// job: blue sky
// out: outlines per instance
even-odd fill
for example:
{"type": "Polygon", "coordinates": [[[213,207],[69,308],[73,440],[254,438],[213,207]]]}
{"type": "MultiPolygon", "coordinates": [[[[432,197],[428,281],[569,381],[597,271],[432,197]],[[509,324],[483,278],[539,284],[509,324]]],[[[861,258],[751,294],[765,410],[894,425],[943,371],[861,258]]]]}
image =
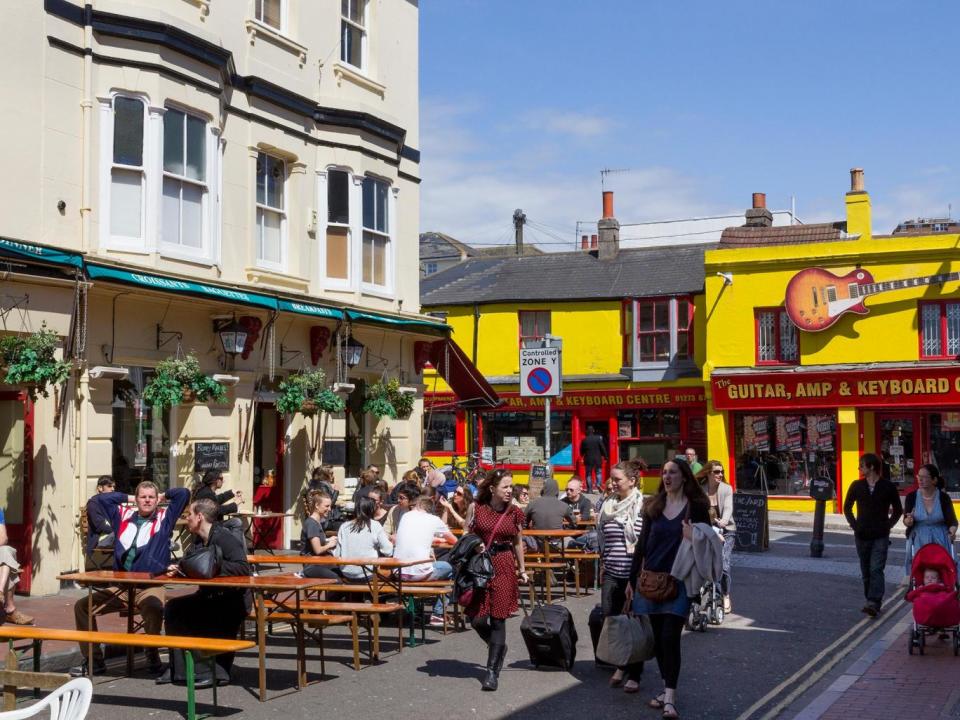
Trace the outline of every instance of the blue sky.
{"type": "Polygon", "coordinates": [[[885,233],[908,217],[946,214],[949,202],[960,216],[957,157],[960,146],[960,95],[955,82],[960,61],[954,48],[960,3],[908,0],[767,2],[731,0],[673,2],[561,0],[420,0],[420,51],[422,176],[421,229],[445,232],[468,243],[487,244],[512,241],[511,214],[522,207],[535,225],[527,238],[548,243],[573,242],[576,221],[600,217],[601,168],[630,169],[607,177],[621,223],[743,212],[753,192],[766,192],[770,209],[786,209],[795,196],[798,217],[806,222],[841,219],[851,166],[863,167],[872,202],[875,233],[885,233]]]}

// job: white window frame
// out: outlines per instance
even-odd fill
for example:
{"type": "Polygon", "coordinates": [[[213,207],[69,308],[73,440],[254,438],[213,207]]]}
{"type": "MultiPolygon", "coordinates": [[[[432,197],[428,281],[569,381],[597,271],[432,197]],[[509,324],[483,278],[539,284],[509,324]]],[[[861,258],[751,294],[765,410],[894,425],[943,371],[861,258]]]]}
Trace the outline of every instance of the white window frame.
{"type": "Polygon", "coordinates": [[[434,274],[438,271],[438,263],[435,261],[429,261],[424,263],[424,275],[427,276],[434,274]]]}
{"type": "Polygon", "coordinates": [[[100,245],[106,249],[143,253],[148,252],[148,218],[151,214],[151,172],[154,161],[155,146],[151,129],[156,109],[150,107],[149,98],[142,94],[117,90],[105,97],[99,97],[100,109],[100,245]],[[114,163],[113,153],[114,133],[114,104],[117,97],[135,100],[142,104],[144,113],[142,159],[141,166],[131,166],[114,163]],[[114,168],[140,171],[142,180],[140,211],[140,236],[114,235],[112,231],[112,177],[114,168]]]}
{"type": "Polygon", "coordinates": [[[280,27],[278,28],[268,23],[258,16],[257,10],[258,0],[254,0],[253,17],[255,21],[264,27],[281,34],[287,34],[289,25],[288,20],[288,0],[279,0],[280,4],[280,27]]]}
{"type": "Polygon", "coordinates": [[[351,169],[343,166],[328,166],[325,170],[317,172],[317,205],[318,211],[317,234],[319,242],[319,275],[322,286],[328,289],[339,290],[354,290],[356,285],[356,276],[355,259],[357,252],[357,222],[363,222],[356,217],[362,208],[357,202],[356,177],[351,169]],[[328,277],[326,264],[327,246],[327,230],[330,226],[345,227],[348,233],[347,244],[347,279],[328,277]],[[349,220],[346,225],[329,222],[328,189],[329,172],[344,172],[348,177],[348,204],[349,220]]]}
{"type": "Polygon", "coordinates": [[[258,153],[257,162],[260,155],[271,158],[282,163],[283,172],[282,177],[283,188],[282,193],[282,206],[278,208],[273,206],[262,204],[257,199],[257,191],[256,162],[254,166],[254,200],[255,204],[254,225],[254,258],[256,267],[269,270],[286,271],[288,256],[288,214],[289,192],[288,182],[290,161],[286,158],[260,149],[258,153]],[[262,245],[262,239],[259,227],[258,217],[261,212],[274,212],[280,214],[280,261],[277,263],[265,260],[260,257],[262,245]]]}
{"type": "Polygon", "coordinates": [[[396,201],[398,190],[389,180],[381,176],[369,174],[359,177],[355,175],[355,181],[359,179],[358,187],[359,193],[359,211],[356,219],[360,227],[356,242],[358,273],[361,291],[366,294],[389,298],[394,298],[394,271],[397,223],[396,201]],[[363,208],[362,185],[366,179],[385,184],[387,191],[387,204],[386,232],[366,228],[363,224],[363,208]],[[363,254],[364,234],[368,232],[386,239],[386,244],[384,262],[384,286],[364,281],[363,254]]]}
{"type": "Polygon", "coordinates": [[[221,146],[218,129],[212,126],[210,118],[190,109],[178,105],[170,104],[164,110],[172,110],[203,121],[205,125],[204,140],[204,182],[166,172],[164,168],[163,123],[160,124],[159,165],[160,180],[158,191],[158,219],[157,246],[160,253],[165,257],[212,264],[217,261],[219,253],[219,201],[221,146]],[[166,177],[203,187],[201,244],[200,248],[185,247],[181,244],[169,243],[163,240],[162,214],[163,200],[163,182],[166,177]]]}
{"type": "Polygon", "coordinates": [[[369,26],[369,0],[348,0],[349,3],[362,3],[362,24],[358,24],[347,16],[342,14],[342,3],[341,10],[340,41],[341,47],[340,62],[346,66],[365,74],[368,68],[369,26]],[[346,24],[360,31],[361,39],[360,59],[361,63],[358,67],[344,57],[346,42],[346,24]]]}

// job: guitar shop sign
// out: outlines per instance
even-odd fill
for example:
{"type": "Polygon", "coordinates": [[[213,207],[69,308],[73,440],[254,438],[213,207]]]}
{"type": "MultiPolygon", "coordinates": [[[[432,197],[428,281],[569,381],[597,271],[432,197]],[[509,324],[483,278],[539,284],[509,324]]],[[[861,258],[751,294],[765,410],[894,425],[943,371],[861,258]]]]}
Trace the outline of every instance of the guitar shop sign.
{"type": "Polygon", "coordinates": [[[923,406],[929,405],[942,406],[960,405],[960,368],[899,368],[882,370],[822,373],[763,373],[733,376],[715,376],[711,379],[714,408],[726,410],[749,409],[785,409],[801,407],[840,407],[923,406]]]}

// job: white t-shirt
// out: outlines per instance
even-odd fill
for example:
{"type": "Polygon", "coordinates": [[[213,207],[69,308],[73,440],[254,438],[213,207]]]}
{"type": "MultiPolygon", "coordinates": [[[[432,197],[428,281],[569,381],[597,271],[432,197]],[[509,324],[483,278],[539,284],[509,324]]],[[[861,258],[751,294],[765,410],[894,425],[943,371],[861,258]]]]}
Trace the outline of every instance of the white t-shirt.
{"type": "MultiPolygon", "coordinates": [[[[405,513],[401,519],[396,534],[396,541],[394,551],[394,558],[405,560],[417,560],[432,557],[432,543],[436,533],[446,534],[450,531],[438,516],[419,510],[405,513]]],[[[430,562],[403,568],[401,572],[404,578],[421,578],[429,576],[433,570],[433,566],[430,562]]]]}

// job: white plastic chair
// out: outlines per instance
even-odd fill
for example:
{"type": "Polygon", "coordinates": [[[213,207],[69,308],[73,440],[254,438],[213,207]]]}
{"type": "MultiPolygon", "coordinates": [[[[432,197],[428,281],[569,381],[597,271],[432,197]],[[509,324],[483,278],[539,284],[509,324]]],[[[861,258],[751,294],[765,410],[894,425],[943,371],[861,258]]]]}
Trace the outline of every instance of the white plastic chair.
{"type": "Polygon", "coordinates": [[[61,686],[40,701],[30,706],[24,708],[6,712],[0,712],[0,720],[20,720],[36,717],[42,714],[45,709],[50,709],[49,720],[82,720],[86,717],[92,698],[92,684],[88,678],[76,678],[61,686]]]}

